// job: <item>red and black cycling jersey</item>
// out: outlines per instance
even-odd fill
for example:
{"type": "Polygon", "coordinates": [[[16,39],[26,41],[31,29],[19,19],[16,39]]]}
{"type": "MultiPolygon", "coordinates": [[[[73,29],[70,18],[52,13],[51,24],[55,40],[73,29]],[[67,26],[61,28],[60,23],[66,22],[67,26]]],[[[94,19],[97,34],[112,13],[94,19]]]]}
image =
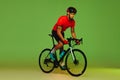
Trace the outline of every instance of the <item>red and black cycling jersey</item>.
{"type": "Polygon", "coordinates": [[[71,20],[67,18],[69,17],[65,16],[61,16],[56,23],[53,28],[54,31],[56,31],[58,26],[61,26],[62,28],[62,32],[64,32],[67,28],[71,27],[71,28],[75,26],[75,22],[74,19],[71,20]]]}

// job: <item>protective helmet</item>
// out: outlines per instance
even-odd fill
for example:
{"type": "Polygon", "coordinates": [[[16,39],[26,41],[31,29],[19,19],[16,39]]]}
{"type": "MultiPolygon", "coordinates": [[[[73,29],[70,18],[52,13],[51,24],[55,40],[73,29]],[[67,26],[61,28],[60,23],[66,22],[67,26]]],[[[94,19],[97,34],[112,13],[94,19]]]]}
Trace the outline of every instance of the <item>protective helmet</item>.
{"type": "Polygon", "coordinates": [[[76,15],[77,11],[74,7],[69,7],[67,10],[67,12],[74,13],[75,13],[76,15]]]}

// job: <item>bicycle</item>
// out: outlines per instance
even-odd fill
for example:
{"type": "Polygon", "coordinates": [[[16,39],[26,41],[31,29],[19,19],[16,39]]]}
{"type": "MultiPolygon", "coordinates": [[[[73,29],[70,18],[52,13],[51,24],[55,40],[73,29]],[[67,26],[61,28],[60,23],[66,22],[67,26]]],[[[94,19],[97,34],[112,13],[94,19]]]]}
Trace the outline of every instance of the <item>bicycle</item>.
{"type": "MultiPolygon", "coordinates": [[[[81,44],[83,40],[82,38],[80,39],[67,38],[67,39],[69,42],[69,47],[66,51],[65,49],[65,54],[58,60],[56,53],[56,51],[54,55],[56,60],[54,61],[53,62],[50,58],[50,51],[53,49],[48,48],[44,48],[46,49],[42,50],[39,56],[39,66],[43,72],[48,73],[52,72],[54,69],[54,68],[58,68],[60,66],[61,68],[60,64],[61,60],[63,60],[65,57],[65,63],[66,69],[70,75],[74,76],[78,76],[82,75],[85,71],[87,67],[87,59],[84,53],[84,52],[79,49],[73,49],[74,46],[77,45],[76,43],[72,44],[73,41],[78,40],[79,40],[81,44]],[[57,65],[56,63],[57,61],[57,65]]],[[[49,34],[49,35],[52,39],[53,46],[54,48],[55,44],[54,38],[52,34],[49,34]]]]}

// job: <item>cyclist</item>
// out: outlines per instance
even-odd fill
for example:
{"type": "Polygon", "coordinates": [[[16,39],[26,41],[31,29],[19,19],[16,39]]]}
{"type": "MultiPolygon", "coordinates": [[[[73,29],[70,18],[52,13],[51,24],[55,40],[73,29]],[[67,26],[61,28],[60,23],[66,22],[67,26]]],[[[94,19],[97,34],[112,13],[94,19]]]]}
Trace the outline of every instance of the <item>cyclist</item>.
{"type": "MultiPolygon", "coordinates": [[[[75,20],[73,19],[75,15],[77,12],[77,10],[73,7],[68,7],[66,13],[67,11],[67,15],[66,15],[59,17],[58,21],[56,23],[53,27],[52,30],[52,34],[58,43],[59,44],[55,45],[55,47],[51,50],[50,54],[50,58],[54,61],[55,61],[54,54],[54,52],[58,49],[60,49],[60,54],[63,54],[64,52],[64,50],[63,45],[68,44],[68,42],[64,37],[64,32],[67,28],[71,28],[71,33],[72,37],[76,39],[76,34],[74,29],[75,27],[75,20]]],[[[66,68],[62,59],[60,66],[61,64],[61,69],[64,70],[66,70],[66,68]]],[[[77,39],[76,42],[78,45],[80,43],[77,39]]]]}

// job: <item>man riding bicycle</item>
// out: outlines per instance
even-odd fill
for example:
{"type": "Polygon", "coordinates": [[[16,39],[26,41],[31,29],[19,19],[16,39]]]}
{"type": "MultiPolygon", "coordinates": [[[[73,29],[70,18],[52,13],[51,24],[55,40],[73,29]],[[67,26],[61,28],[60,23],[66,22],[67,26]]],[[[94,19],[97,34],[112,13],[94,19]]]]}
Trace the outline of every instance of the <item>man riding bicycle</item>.
{"type": "MultiPolygon", "coordinates": [[[[63,54],[64,54],[64,50],[63,45],[68,44],[68,42],[64,37],[64,32],[67,28],[71,28],[71,34],[74,39],[76,39],[76,34],[74,29],[75,27],[75,20],[73,19],[74,17],[77,12],[77,10],[73,7],[69,7],[67,10],[67,15],[66,15],[59,17],[58,21],[56,23],[52,29],[52,34],[58,43],[59,44],[55,45],[55,47],[51,50],[50,54],[50,58],[54,61],[55,61],[55,58],[53,54],[54,54],[57,49],[60,49],[60,58],[62,53],[63,54]]],[[[65,66],[62,60],[61,65],[61,69],[64,70],[67,68],[65,66]]],[[[77,39],[76,42],[78,45],[80,43],[77,39]]]]}

